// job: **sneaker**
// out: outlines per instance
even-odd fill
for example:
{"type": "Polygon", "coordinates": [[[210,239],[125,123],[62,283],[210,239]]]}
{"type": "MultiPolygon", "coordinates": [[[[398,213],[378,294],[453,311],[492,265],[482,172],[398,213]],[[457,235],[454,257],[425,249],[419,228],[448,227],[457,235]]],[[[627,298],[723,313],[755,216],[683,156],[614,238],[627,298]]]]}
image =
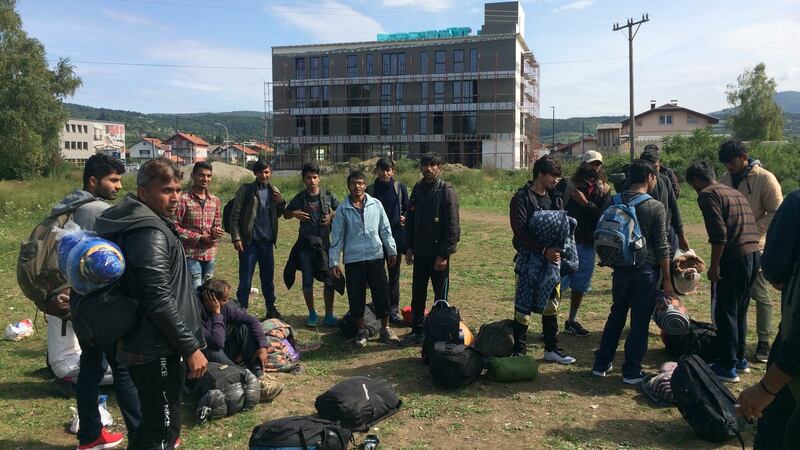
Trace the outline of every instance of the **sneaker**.
{"type": "Polygon", "coordinates": [[[623,376],[623,383],[630,385],[638,385],[642,383],[646,377],[645,373],[640,371],[638,374],[631,376],[623,376]]]}
{"type": "Polygon", "coordinates": [[[338,319],[333,315],[325,315],[324,322],[323,322],[325,326],[330,327],[337,327],[338,325],[338,319]]]}
{"type": "Polygon", "coordinates": [[[754,358],[756,361],[764,363],[768,362],[768,359],[770,351],[770,344],[765,341],[759,341],[755,353],[754,358]]]}
{"type": "Polygon", "coordinates": [[[395,311],[394,311],[390,313],[389,318],[389,322],[391,325],[398,326],[406,326],[406,324],[402,317],[395,311]]]}
{"type": "Polygon", "coordinates": [[[101,430],[100,436],[94,441],[88,444],[78,446],[76,450],[97,450],[108,449],[116,447],[122,443],[124,436],[122,433],[110,433],[104,426],[101,430]]]}
{"type": "Polygon", "coordinates": [[[177,449],[181,445],[181,441],[180,438],[176,438],[176,440],[174,444],[173,445],[173,449],[177,449]]]}
{"type": "Polygon", "coordinates": [[[747,359],[743,359],[736,363],[736,372],[739,374],[747,374],[751,372],[749,365],[749,363],[747,359]]]}
{"type": "Polygon", "coordinates": [[[369,335],[369,331],[366,329],[362,329],[357,332],[357,334],[355,338],[354,345],[357,348],[362,348],[366,346],[369,335]]]}
{"type": "Polygon", "coordinates": [[[564,332],[572,334],[579,337],[587,337],[590,333],[577,321],[566,321],[564,327],[564,332]]]}
{"type": "Polygon", "coordinates": [[[274,307],[267,308],[266,315],[266,319],[282,319],[282,315],[281,314],[276,307],[272,306],[274,307]]]}
{"type": "Polygon", "coordinates": [[[404,347],[412,346],[421,345],[424,339],[424,333],[419,333],[411,332],[404,338],[398,344],[404,347]]]}
{"type": "Polygon", "coordinates": [[[274,376],[268,374],[264,374],[259,378],[260,390],[261,393],[260,398],[260,402],[267,402],[272,400],[278,396],[284,389],[284,385],[278,381],[274,376]]]}
{"type": "Polygon", "coordinates": [[[613,367],[613,363],[609,363],[606,369],[604,370],[599,370],[593,369],[592,371],[592,375],[600,377],[604,377],[608,376],[613,367]]]}
{"type": "Polygon", "coordinates": [[[722,381],[730,383],[736,383],[740,381],[737,371],[735,367],[730,369],[725,369],[720,365],[715,363],[710,365],[710,368],[718,378],[722,381]]]}
{"type": "Polygon", "coordinates": [[[317,326],[318,316],[317,311],[313,310],[309,312],[309,315],[307,321],[307,326],[311,327],[315,327],[317,326]]]}
{"type": "Polygon", "coordinates": [[[396,344],[401,342],[398,336],[394,333],[392,329],[387,327],[381,329],[380,334],[380,342],[387,344],[396,344]]]}
{"type": "Polygon", "coordinates": [[[565,365],[573,364],[577,360],[573,357],[569,356],[561,349],[556,349],[552,351],[546,351],[544,354],[544,360],[554,362],[565,365]]]}

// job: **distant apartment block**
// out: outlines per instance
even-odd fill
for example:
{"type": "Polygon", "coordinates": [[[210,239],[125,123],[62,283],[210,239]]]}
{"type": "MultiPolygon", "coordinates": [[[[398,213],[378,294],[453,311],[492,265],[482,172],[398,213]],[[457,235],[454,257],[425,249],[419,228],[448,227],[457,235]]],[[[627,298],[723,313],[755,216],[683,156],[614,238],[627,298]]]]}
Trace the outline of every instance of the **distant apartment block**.
{"type": "Polygon", "coordinates": [[[272,84],[273,134],[278,168],[298,168],[304,161],[317,160],[340,162],[353,158],[366,159],[377,156],[414,157],[429,151],[439,153],[449,162],[474,167],[486,165],[502,168],[528,167],[538,155],[539,65],[524,38],[525,14],[519,2],[485,3],[484,25],[476,35],[468,28],[450,28],[445,30],[378,35],[377,41],[272,47],[273,80],[272,84]]]}
{"type": "Polygon", "coordinates": [[[88,158],[96,153],[103,153],[125,161],[125,125],[120,123],[78,119],[69,119],[60,133],[60,141],[62,158],[67,161],[79,163],[85,162],[88,158]]]}
{"type": "Polygon", "coordinates": [[[163,141],[162,145],[165,155],[171,158],[178,157],[185,161],[193,164],[198,161],[206,160],[208,156],[209,143],[197,135],[185,132],[179,132],[163,141]]]}

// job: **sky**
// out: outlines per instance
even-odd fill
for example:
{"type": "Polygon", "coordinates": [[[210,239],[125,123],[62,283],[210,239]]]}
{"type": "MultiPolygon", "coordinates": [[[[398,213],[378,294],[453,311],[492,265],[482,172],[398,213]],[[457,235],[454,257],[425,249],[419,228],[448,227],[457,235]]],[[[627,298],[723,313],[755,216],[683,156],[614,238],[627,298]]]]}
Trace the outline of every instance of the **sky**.
{"type": "MultiPolygon", "coordinates": [[[[475,34],[483,22],[483,0],[16,0],[25,30],[44,44],[51,65],[61,58],[69,58],[84,83],[70,102],[92,106],[152,113],[220,112],[242,110],[264,111],[264,81],[271,80],[271,46],[376,40],[376,34],[470,26],[475,34]]],[[[628,114],[628,40],[621,31],[612,32],[612,24],[649,13],[649,21],[643,24],[634,40],[635,112],[649,108],[650,99],[662,104],[676,99],[680,105],[705,113],[726,108],[725,86],[736,81],[737,75],[763,61],[769,75],[777,81],[779,91],[800,89],[800,0],[724,0],[620,1],[608,0],[522,0],[526,18],[525,39],[540,64],[540,114],[551,118],[553,105],[556,118],[628,114]]]]}

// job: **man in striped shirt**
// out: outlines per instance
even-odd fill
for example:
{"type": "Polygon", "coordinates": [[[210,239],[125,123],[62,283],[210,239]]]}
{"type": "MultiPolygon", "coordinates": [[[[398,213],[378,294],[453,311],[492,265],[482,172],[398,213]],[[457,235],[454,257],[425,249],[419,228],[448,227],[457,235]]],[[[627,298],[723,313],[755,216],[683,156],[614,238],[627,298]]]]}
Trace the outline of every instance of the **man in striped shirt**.
{"type": "Polygon", "coordinates": [[[712,312],[718,335],[718,361],[710,367],[720,379],[727,382],[739,382],[739,373],[749,373],[748,363],[744,356],[747,331],[746,319],[752,286],[760,266],[759,235],[751,209],[746,198],[737,190],[717,182],[713,166],[701,160],[689,166],[686,173],[686,181],[698,192],[698,204],[702,212],[712,250],[710,266],[707,275],[712,284],[712,312]]]}

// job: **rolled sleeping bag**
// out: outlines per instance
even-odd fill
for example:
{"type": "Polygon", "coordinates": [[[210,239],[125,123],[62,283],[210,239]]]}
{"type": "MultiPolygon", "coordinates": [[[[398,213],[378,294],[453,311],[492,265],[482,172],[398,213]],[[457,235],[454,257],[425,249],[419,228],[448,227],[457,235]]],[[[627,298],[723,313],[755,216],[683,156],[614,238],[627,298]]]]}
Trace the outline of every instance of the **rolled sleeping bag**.
{"type": "Polygon", "coordinates": [[[258,378],[251,372],[248,370],[244,370],[242,385],[243,389],[244,397],[243,409],[248,409],[252,408],[259,403],[261,394],[261,387],[258,378]]]}
{"type": "Polygon", "coordinates": [[[244,391],[241,382],[235,382],[221,388],[224,395],[229,415],[237,413],[241,411],[244,405],[244,391]]]}
{"type": "Polygon", "coordinates": [[[226,416],[228,413],[228,409],[225,396],[221,390],[217,389],[210,389],[200,399],[196,411],[196,418],[201,421],[208,420],[216,420],[226,416]]]}
{"type": "Polygon", "coordinates": [[[530,381],[535,380],[538,375],[538,363],[534,358],[527,356],[514,356],[512,357],[493,357],[489,359],[486,375],[488,379],[498,382],[507,382],[530,381]]]}
{"type": "Polygon", "coordinates": [[[673,298],[666,298],[661,290],[656,292],[656,306],[653,315],[654,320],[661,330],[668,334],[678,336],[686,335],[690,330],[690,323],[688,315],[677,297],[673,298]]]}
{"type": "Polygon", "coordinates": [[[71,249],[67,258],[65,276],[74,290],[81,294],[86,294],[112,284],[122,276],[125,270],[125,260],[118,246],[110,241],[97,237],[90,237],[79,242],[71,249]]]}
{"type": "Polygon", "coordinates": [[[67,274],[67,264],[70,251],[82,240],[95,236],[94,234],[81,230],[75,230],[77,231],[66,232],[60,237],[57,250],[57,260],[59,268],[63,274],[67,274]]]}

